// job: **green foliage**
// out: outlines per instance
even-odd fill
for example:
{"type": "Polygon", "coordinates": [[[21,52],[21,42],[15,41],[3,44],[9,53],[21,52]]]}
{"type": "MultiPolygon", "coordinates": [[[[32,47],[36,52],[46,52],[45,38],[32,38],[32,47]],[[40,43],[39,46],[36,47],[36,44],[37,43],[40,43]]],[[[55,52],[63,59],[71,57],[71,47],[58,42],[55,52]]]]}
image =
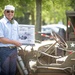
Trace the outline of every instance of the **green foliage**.
{"type": "Polygon", "coordinates": [[[75,12],[75,0],[71,0],[69,4],[70,4],[70,5],[74,10],[75,12]]]}
{"type": "MultiPolygon", "coordinates": [[[[47,23],[58,23],[60,20],[65,21],[65,16],[66,18],[65,12],[71,10],[69,11],[74,10],[75,10],[75,0],[42,0],[42,12],[41,10],[42,16],[42,22],[43,20],[47,23]]],[[[0,16],[4,15],[3,14],[3,10],[5,5],[10,4],[14,5],[16,7],[15,16],[16,17],[24,17],[26,12],[30,12],[32,15],[34,11],[34,19],[36,16],[35,17],[36,11],[36,0],[0,0],[0,16]]]]}
{"type": "Polygon", "coordinates": [[[50,23],[58,23],[61,19],[64,23],[65,21],[66,17],[65,19],[66,16],[65,13],[68,9],[68,12],[70,10],[71,12],[72,9],[70,5],[71,0],[43,0],[42,9],[42,17],[45,21],[45,22],[49,24],[50,23]]]}

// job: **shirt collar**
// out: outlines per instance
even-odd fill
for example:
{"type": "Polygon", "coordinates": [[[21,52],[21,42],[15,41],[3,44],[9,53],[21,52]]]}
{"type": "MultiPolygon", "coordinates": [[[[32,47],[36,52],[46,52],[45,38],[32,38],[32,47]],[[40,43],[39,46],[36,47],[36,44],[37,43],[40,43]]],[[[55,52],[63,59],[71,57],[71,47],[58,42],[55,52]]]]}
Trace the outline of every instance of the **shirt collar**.
{"type": "Polygon", "coordinates": [[[9,20],[4,16],[3,18],[5,23],[9,22],[9,20]]]}
{"type": "Polygon", "coordinates": [[[14,19],[10,22],[6,17],[5,15],[3,18],[5,24],[8,23],[14,24],[14,19]]]}

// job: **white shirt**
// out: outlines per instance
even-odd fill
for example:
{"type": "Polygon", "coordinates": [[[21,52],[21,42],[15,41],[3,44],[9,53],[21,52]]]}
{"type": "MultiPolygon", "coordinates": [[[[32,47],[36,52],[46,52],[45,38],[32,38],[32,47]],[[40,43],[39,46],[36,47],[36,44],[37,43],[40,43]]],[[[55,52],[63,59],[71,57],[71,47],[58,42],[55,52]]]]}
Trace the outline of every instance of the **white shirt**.
{"type": "MultiPolygon", "coordinates": [[[[12,40],[18,40],[18,36],[19,38],[18,33],[18,25],[17,21],[14,20],[14,23],[12,25],[9,20],[4,16],[0,21],[0,37],[4,37],[9,39],[12,40]]],[[[6,44],[0,43],[0,47],[10,46],[14,46],[11,44],[6,44]]]]}

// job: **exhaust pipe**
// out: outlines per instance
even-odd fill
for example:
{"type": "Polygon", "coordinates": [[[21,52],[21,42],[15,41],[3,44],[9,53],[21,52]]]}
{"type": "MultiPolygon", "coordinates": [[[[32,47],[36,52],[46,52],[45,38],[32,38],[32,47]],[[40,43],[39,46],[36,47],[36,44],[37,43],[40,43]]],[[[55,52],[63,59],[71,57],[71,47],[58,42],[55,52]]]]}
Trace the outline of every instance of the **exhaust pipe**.
{"type": "Polygon", "coordinates": [[[28,73],[27,68],[26,68],[22,59],[21,56],[18,56],[18,60],[17,58],[18,63],[17,63],[20,71],[22,74],[23,75],[28,75],[28,73]]]}

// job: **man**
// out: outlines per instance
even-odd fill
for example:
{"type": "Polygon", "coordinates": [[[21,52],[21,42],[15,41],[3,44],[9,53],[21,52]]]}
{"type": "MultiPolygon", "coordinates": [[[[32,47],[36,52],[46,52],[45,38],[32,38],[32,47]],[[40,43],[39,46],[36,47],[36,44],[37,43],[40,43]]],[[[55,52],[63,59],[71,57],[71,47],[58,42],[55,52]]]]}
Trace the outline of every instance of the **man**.
{"type": "Polygon", "coordinates": [[[11,5],[6,5],[4,9],[4,16],[0,21],[0,69],[1,67],[0,72],[1,70],[0,75],[15,75],[16,70],[16,66],[17,52],[17,47],[21,46],[21,44],[22,43],[18,42],[18,25],[17,21],[14,20],[14,17],[15,7],[11,5]]]}

